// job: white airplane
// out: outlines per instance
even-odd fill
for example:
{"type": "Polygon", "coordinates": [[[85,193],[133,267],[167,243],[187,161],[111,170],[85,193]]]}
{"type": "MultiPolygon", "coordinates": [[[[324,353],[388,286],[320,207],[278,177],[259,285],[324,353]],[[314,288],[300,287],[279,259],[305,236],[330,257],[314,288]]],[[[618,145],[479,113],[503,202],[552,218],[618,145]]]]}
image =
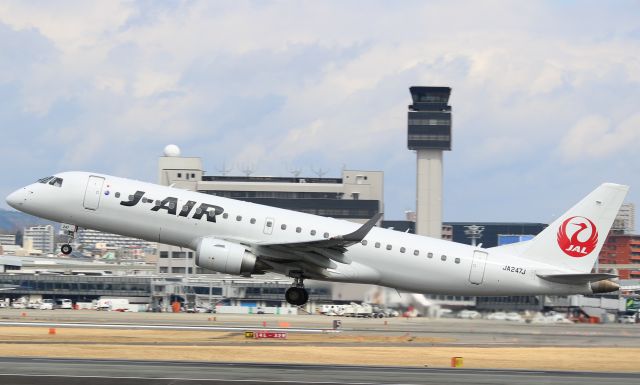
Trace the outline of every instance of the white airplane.
{"type": "MultiPolygon", "coordinates": [[[[614,274],[591,273],[595,261],[628,190],[628,186],[606,183],[601,185],[530,241],[490,248],[484,248],[374,227],[383,214],[378,214],[363,225],[336,219],[312,215],[107,175],[84,172],[66,172],[45,178],[12,193],[6,199],[8,204],[18,210],[51,220],[66,223],[72,237],[78,226],[196,250],[196,264],[203,268],[223,273],[247,276],[271,271],[294,278],[293,286],[286,291],[286,300],[292,305],[303,305],[309,299],[302,280],[309,279],[380,285],[408,292],[458,295],[487,296],[554,294],[558,295],[604,293],[617,290],[619,286],[610,280],[614,274]]],[[[64,244],[61,251],[65,254],[71,253],[71,245],[64,244]]]]}

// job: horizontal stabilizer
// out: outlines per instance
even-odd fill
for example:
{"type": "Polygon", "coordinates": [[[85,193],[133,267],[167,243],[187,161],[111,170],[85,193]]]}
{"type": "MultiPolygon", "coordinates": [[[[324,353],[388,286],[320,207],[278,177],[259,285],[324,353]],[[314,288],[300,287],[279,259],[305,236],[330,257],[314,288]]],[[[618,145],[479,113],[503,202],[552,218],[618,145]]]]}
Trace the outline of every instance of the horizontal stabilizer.
{"type": "Polygon", "coordinates": [[[608,279],[617,278],[618,276],[614,274],[600,273],[569,274],[539,274],[535,274],[540,278],[551,282],[565,284],[573,284],[577,285],[591,282],[595,282],[608,279]]]}

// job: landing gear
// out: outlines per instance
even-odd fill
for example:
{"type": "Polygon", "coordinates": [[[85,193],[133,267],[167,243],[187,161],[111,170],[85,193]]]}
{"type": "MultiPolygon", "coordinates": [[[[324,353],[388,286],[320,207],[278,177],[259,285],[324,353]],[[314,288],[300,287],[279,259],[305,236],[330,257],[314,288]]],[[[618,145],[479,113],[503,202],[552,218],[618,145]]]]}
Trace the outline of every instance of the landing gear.
{"type": "Polygon", "coordinates": [[[67,255],[72,254],[70,253],[74,250],[70,244],[73,240],[75,236],[75,234],[78,228],[77,226],[68,224],[62,224],[61,229],[63,232],[67,237],[67,242],[69,243],[64,244],[61,246],[61,250],[62,254],[67,255]]]}
{"type": "Polygon", "coordinates": [[[304,287],[303,278],[300,274],[299,276],[294,277],[294,282],[293,286],[288,289],[285,293],[285,297],[287,302],[292,305],[297,306],[301,306],[307,303],[309,296],[308,292],[304,287]]]}
{"type": "Polygon", "coordinates": [[[71,246],[72,245],[67,244],[63,244],[61,247],[61,252],[65,255],[70,255],[73,250],[71,246]]]}

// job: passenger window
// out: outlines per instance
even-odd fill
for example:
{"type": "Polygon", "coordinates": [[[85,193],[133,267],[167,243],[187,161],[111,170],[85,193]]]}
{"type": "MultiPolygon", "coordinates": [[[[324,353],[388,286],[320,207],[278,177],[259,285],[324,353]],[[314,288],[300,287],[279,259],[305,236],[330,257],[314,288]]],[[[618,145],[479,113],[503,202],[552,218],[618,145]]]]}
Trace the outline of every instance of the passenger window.
{"type": "Polygon", "coordinates": [[[454,262],[457,264],[461,263],[460,262],[460,258],[455,258],[454,262]]]}
{"type": "Polygon", "coordinates": [[[420,255],[419,254],[419,250],[415,249],[413,254],[416,256],[420,255]]]}
{"type": "Polygon", "coordinates": [[[255,218],[251,218],[250,221],[251,224],[255,224],[256,223],[256,219],[255,218]]]}
{"type": "Polygon", "coordinates": [[[428,258],[433,258],[433,253],[429,252],[427,255],[428,258]]]}
{"type": "Polygon", "coordinates": [[[236,219],[237,221],[241,221],[242,220],[242,216],[237,216],[236,219]]]}
{"type": "Polygon", "coordinates": [[[282,224],[281,227],[282,230],[286,230],[287,226],[286,224],[282,224]]]}
{"type": "Polygon", "coordinates": [[[442,261],[446,261],[447,257],[446,255],[442,255],[441,258],[442,261]]]}
{"type": "Polygon", "coordinates": [[[224,213],[223,216],[224,219],[227,219],[229,215],[228,213],[224,213]]]}
{"type": "Polygon", "coordinates": [[[193,178],[197,177],[196,176],[195,173],[192,173],[191,176],[193,178]]]}
{"type": "Polygon", "coordinates": [[[405,253],[406,252],[406,248],[405,247],[401,247],[400,250],[401,253],[405,253]]]}
{"type": "Polygon", "coordinates": [[[297,233],[301,233],[302,230],[301,227],[297,227],[296,230],[297,233]]]}
{"type": "Polygon", "coordinates": [[[266,224],[267,227],[272,227],[273,225],[274,224],[270,221],[267,221],[266,224]]]}
{"type": "Polygon", "coordinates": [[[387,250],[392,250],[392,245],[388,244],[386,247],[387,250]]]}
{"type": "Polygon", "coordinates": [[[311,230],[310,233],[311,236],[316,235],[316,230],[311,230]]]}
{"type": "Polygon", "coordinates": [[[177,173],[177,177],[180,178],[182,177],[182,174],[181,173],[177,173]]]}
{"type": "Polygon", "coordinates": [[[362,240],[361,242],[363,246],[366,246],[368,242],[367,240],[362,240]]]}
{"type": "Polygon", "coordinates": [[[375,248],[380,248],[381,244],[378,242],[375,243],[375,248]]]}
{"type": "Polygon", "coordinates": [[[116,197],[114,198],[120,198],[120,193],[118,192],[116,192],[114,196],[116,197]]]}
{"type": "Polygon", "coordinates": [[[323,234],[324,238],[329,238],[329,234],[330,233],[326,232],[323,234]]]}

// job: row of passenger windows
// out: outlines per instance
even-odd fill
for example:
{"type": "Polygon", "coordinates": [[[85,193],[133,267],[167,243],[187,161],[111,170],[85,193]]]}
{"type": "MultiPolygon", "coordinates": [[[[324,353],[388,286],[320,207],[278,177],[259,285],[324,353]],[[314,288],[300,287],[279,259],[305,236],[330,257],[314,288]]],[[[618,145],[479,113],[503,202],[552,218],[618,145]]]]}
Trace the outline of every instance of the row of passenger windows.
{"type": "MultiPolygon", "coordinates": [[[[270,228],[274,226],[273,221],[267,220],[265,224],[266,227],[270,228]]],[[[315,236],[318,232],[314,229],[309,231],[310,235],[315,236]]],[[[288,228],[287,224],[281,224],[280,227],[281,230],[285,230],[288,228]]],[[[229,219],[229,213],[223,213],[222,216],[223,219],[229,219]]],[[[258,221],[254,218],[252,218],[248,221],[252,224],[254,224],[258,221]]],[[[295,230],[298,233],[302,233],[302,227],[296,227],[295,230]]],[[[324,232],[323,235],[324,238],[329,238],[330,236],[329,232],[324,232]]],[[[238,222],[242,221],[243,217],[239,215],[235,218],[238,222]]]]}
{"type": "MultiPolygon", "coordinates": [[[[385,246],[386,250],[392,251],[393,247],[390,243],[385,246]]],[[[435,255],[431,252],[427,252],[427,258],[432,259],[435,255]]],[[[407,249],[404,247],[400,247],[399,251],[401,252],[399,253],[406,253],[407,249]]],[[[420,251],[416,249],[414,250],[413,251],[413,255],[418,256],[420,255],[420,251]]],[[[381,245],[382,246],[380,242],[375,242],[374,245],[375,248],[381,248],[381,245]]],[[[447,256],[442,254],[440,258],[443,262],[447,260],[447,256]]],[[[364,240],[360,242],[363,246],[367,246],[368,242],[367,240],[364,240]]],[[[454,261],[457,264],[461,263],[460,258],[455,258],[454,261]]]]}

